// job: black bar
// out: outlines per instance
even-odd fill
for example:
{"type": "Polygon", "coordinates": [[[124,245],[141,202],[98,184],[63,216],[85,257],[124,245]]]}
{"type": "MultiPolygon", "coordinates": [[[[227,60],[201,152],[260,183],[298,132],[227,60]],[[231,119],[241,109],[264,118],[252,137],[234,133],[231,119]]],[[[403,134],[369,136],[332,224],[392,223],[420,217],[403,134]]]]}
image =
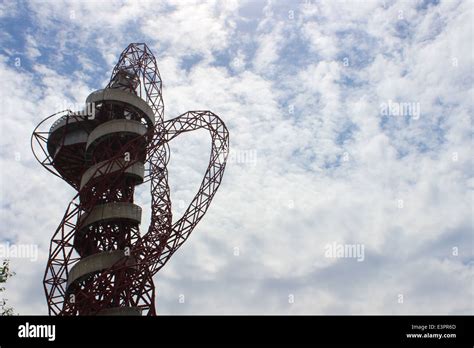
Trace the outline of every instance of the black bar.
{"type": "MultiPolygon", "coordinates": [[[[90,344],[105,345],[129,344],[133,347],[148,343],[173,344],[221,344],[237,343],[270,344],[285,344],[291,346],[297,344],[342,344],[346,345],[363,344],[388,344],[397,345],[402,344],[432,346],[439,345],[472,347],[474,342],[472,316],[168,316],[146,317],[59,317],[37,316],[0,317],[0,348],[41,344],[66,346],[72,344],[85,346],[90,344]],[[47,338],[18,337],[20,333],[36,335],[36,328],[31,325],[55,325],[54,341],[47,338]],[[451,337],[434,338],[433,334],[450,335],[451,337]],[[422,337],[410,338],[406,336],[420,333],[422,337]]],[[[48,331],[43,331],[44,335],[48,337],[48,331]]]]}

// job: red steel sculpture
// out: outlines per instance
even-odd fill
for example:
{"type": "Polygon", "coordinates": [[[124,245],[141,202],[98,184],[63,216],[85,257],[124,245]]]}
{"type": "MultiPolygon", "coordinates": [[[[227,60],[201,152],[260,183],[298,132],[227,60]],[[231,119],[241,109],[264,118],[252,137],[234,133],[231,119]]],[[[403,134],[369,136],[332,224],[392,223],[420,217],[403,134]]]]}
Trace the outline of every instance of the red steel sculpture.
{"type": "Polygon", "coordinates": [[[222,180],[229,147],[229,133],[223,121],[211,111],[189,111],[173,119],[164,120],[164,106],[162,96],[162,83],[155,58],[145,43],[132,43],[122,53],[106,88],[94,92],[87,97],[85,110],[77,112],[67,110],[51,115],[40,123],[32,134],[31,143],[34,156],[47,170],[63,179],[77,191],[51,240],[48,262],[44,278],[44,286],[50,315],[156,315],[154,276],[186,240],[206,212],[222,180]],[[181,218],[173,222],[167,170],[169,158],[169,142],[180,134],[202,128],[208,130],[212,139],[211,155],[208,167],[197,193],[181,218]],[[151,219],[147,233],[140,235],[141,207],[133,203],[135,186],[148,182],[151,186],[151,219]]]}

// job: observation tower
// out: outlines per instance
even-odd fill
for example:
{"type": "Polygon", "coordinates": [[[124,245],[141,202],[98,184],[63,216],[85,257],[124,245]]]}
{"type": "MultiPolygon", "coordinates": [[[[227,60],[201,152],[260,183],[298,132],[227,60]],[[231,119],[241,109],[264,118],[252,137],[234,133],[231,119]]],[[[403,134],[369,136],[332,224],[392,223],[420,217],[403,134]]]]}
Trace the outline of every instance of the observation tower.
{"type": "Polygon", "coordinates": [[[51,240],[49,257],[43,281],[50,315],[156,315],[153,277],[185,241],[206,212],[222,180],[229,147],[229,136],[226,126],[218,116],[209,111],[189,111],[173,119],[164,120],[164,106],[162,96],[162,83],[155,58],[145,43],[132,43],[122,53],[112,72],[110,81],[105,88],[91,93],[86,99],[84,109],[77,111],[65,110],[54,114],[41,121],[32,134],[31,143],[34,155],[43,167],[69,184],[76,192],[51,240]],[[203,128],[210,132],[212,142],[209,164],[197,193],[181,217],[173,220],[167,169],[170,141],[180,134],[203,128]],[[142,208],[134,202],[135,187],[149,183],[151,198],[151,213],[150,224],[145,232],[141,232],[142,208]]]}

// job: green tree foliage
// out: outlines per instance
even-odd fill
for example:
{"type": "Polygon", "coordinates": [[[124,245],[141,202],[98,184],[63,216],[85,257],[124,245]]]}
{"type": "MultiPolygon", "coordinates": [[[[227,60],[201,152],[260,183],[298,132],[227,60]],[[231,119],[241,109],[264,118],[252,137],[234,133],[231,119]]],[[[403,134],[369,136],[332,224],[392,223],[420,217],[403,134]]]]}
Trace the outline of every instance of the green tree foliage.
{"type": "MultiPolygon", "coordinates": [[[[5,290],[4,283],[11,277],[16,273],[10,271],[9,266],[9,260],[4,260],[2,265],[0,265],[0,293],[4,291],[5,290]]],[[[12,315],[14,314],[13,309],[12,307],[7,306],[7,301],[5,298],[1,298],[3,299],[0,299],[0,315],[6,316],[8,315],[12,315]]]]}

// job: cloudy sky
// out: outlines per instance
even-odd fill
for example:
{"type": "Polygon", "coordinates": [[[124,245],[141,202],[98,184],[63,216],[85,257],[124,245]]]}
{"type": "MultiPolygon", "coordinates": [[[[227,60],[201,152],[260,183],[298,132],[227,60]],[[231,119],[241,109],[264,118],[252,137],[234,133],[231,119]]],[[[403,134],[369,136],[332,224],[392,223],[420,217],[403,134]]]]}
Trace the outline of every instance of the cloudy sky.
{"type": "MultiPolygon", "coordinates": [[[[18,274],[8,282],[5,296],[19,314],[47,314],[42,282],[50,239],[75,192],[64,182],[45,171],[32,157],[29,137],[39,120],[70,105],[81,105],[91,91],[104,87],[121,52],[130,42],[146,42],[157,58],[164,85],[165,119],[172,118],[188,110],[208,109],[221,116],[229,128],[231,152],[223,182],[207,214],[184,245],[155,277],[159,314],[473,314],[473,230],[472,191],[474,186],[472,161],[473,63],[473,6],[471,1],[228,1],[206,2],[174,1],[20,2],[7,0],[0,3],[0,90],[2,113],[0,124],[0,244],[38,246],[38,259],[12,258],[11,267],[18,274]],[[362,257],[327,253],[335,248],[354,245],[364,252],[362,257]]],[[[182,213],[197,189],[208,162],[210,140],[206,131],[184,135],[171,143],[170,180],[175,218],[182,213]]],[[[136,195],[144,210],[142,230],[147,228],[150,198],[145,184],[136,195]]]]}

